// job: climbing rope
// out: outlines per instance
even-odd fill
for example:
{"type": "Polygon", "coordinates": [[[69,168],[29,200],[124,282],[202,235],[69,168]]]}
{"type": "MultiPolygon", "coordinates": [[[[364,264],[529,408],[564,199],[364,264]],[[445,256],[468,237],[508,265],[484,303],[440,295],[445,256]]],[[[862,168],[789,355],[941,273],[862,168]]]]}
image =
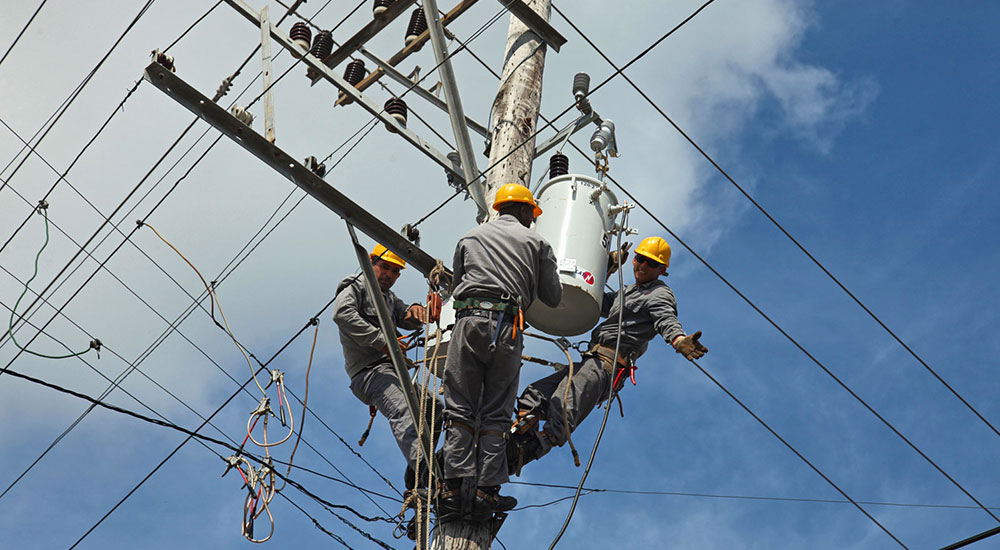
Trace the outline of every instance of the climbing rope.
{"type": "Polygon", "coordinates": [[[570,390],[572,385],[575,365],[569,352],[568,348],[555,339],[526,332],[523,334],[539,339],[551,342],[557,346],[565,354],[568,364],[567,383],[564,390],[562,413],[563,427],[574,461],[575,467],[580,467],[581,463],[578,452],[572,440],[571,431],[569,427],[568,415],[570,390]]]}

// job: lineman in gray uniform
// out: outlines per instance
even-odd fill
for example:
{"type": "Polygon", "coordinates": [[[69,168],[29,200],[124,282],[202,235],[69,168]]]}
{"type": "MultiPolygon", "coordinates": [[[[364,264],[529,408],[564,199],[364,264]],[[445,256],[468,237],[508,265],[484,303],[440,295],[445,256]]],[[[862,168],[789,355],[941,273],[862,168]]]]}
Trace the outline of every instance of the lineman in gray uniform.
{"type": "Polygon", "coordinates": [[[474,228],[459,240],[454,257],[453,293],[457,319],[449,347],[444,378],[446,434],[443,450],[446,487],[439,512],[467,515],[509,510],[516,505],[516,499],[498,495],[500,485],[508,481],[505,446],[518,384],[521,361],[523,321],[522,312],[537,298],[551,307],[559,305],[562,293],[555,256],[549,244],[528,226],[541,213],[527,187],[509,183],[498,191],[493,207],[500,212],[499,218],[474,228]]]}
{"type": "Polygon", "coordinates": [[[561,446],[567,441],[566,424],[571,433],[597,404],[608,398],[614,381],[616,392],[630,373],[635,360],[645,352],[649,341],[658,334],[688,359],[700,358],[709,350],[699,342],[701,331],[687,336],[677,318],[676,301],[673,292],[659,277],[665,273],[670,260],[670,247],[661,237],[648,237],[636,248],[633,267],[636,282],[624,289],[624,312],[617,292],[605,292],[601,315],[608,318],[592,331],[589,352],[583,355],[583,361],[573,375],[568,400],[564,402],[568,371],[563,370],[530,384],[518,400],[518,417],[512,442],[508,447],[508,462],[511,473],[520,473],[521,466],[544,455],[554,446],[561,446]],[[620,312],[622,316],[621,338],[616,362],[615,352],[620,312]],[[547,420],[542,431],[531,429],[542,419],[547,420]]]}
{"type": "MultiPolygon", "coordinates": [[[[359,277],[345,278],[340,284],[335,302],[334,319],[339,328],[346,369],[351,381],[350,388],[357,398],[366,404],[374,407],[388,419],[395,439],[407,462],[405,481],[409,490],[416,486],[413,471],[419,447],[419,440],[398,379],[388,354],[388,345],[398,345],[394,342],[388,344],[380,328],[374,304],[359,277]]],[[[374,271],[394,325],[405,330],[412,330],[420,327],[426,320],[426,308],[419,304],[407,305],[390,290],[406,263],[382,245],[376,245],[371,254],[374,271]]]]}

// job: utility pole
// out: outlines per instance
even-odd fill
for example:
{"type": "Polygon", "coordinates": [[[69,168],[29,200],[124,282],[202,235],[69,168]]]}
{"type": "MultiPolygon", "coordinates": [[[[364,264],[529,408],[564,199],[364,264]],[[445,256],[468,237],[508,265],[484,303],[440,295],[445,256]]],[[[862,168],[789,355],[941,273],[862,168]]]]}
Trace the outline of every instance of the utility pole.
{"type": "MultiPolygon", "coordinates": [[[[530,187],[531,164],[534,158],[535,141],[533,137],[540,109],[545,48],[541,38],[516,16],[511,15],[505,51],[501,84],[494,102],[491,120],[493,128],[489,158],[490,170],[487,175],[486,206],[492,205],[498,188],[507,183],[518,182],[530,187]],[[530,136],[530,142],[521,145],[530,136]]],[[[470,521],[458,520],[440,523],[429,550],[488,550],[505,516],[501,513],[499,518],[492,518],[486,521],[470,521]]],[[[549,17],[551,0],[523,0],[525,4],[547,22],[549,17]]],[[[491,217],[495,217],[495,212],[490,209],[491,217]]]]}
{"type": "MultiPolygon", "coordinates": [[[[507,38],[501,84],[494,102],[491,117],[492,131],[489,164],[492,168],[487,175],[486,196],[488,205],[492,205],[498,188],[508,183],[520,183],[530,188],[531,165],[534,158],[535,142],[533,135],[537,125],[542,89],[542,80],[546,46],[539,36],[533,32],[518,18],[512,15],[507,38]],[[529,136],[531,141],[518,148],[529,136]]],[[[523,0],[525,4],[547,22],[549,17],[551,0],[523,0]]],[[[491,212],[493,218],[497,213],[491,212]]]]}

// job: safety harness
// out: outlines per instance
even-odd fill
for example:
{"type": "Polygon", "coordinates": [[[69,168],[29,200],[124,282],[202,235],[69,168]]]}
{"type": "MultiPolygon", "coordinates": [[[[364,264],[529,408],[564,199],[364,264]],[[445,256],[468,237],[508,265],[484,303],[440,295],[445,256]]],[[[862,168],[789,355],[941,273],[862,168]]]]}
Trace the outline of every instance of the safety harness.
{"type": "Polygon", "coordinates": [[[469,297],[455,300],[453,305],[456,312],[456,319],[468,316],[477,316],[491,319],[496,314],[497,322],[492,341],[488,348],[490,352],[494,352],[499,341],[501,330],[508,315],[512,325],[512,340],[516,340],[519,327],[523,334],[524,326],[524,320],[523,311],[511,295],[507,294],[500,298],[469,297]]]}

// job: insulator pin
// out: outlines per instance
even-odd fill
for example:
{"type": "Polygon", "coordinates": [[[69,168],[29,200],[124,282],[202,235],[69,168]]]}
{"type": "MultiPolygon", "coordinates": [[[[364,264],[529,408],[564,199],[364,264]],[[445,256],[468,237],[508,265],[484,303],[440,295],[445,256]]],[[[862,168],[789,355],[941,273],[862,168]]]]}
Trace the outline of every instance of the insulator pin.
{"type": "Polygon", "coordinates": [[[294,42],[305,50],[309,52],[312,35],[310,27],[304,22],[301,21],[294,24],[291,29],[289,35],[293,42],[294,42]]]}
{"type": "Polygon", "coordinates": [[[404,42],[408,46],[413,42],[424,32],[428,29],[425,13],[423,8],[418,8],[412,12],[409,24],[407,30],[404,42]]]}
{"type": "Polygon", "coordinates": [[[569,173],[569,160],[567,156],[559,152],[557,152],[550,157],[550,171],[549,178],[555,178],[569,173]]]}
{"type": "MultiPolygon", "coordinates": [[[[399,122],[399,124],[405,128],[407,120],[407,114],[408,112],[406,103],[402,99],[396,98],[391,98],[384,104],[384,110],[399,122]]],[[[386,128],[391,132],[395,133],[396,129],[392,126],[386,123],[386,128]]]]}
{"type": "Polygon", "coordinates": [[[382,15],[394,2],[394,0],[374,0],[373,13],[375,17],[382,15]]]}

